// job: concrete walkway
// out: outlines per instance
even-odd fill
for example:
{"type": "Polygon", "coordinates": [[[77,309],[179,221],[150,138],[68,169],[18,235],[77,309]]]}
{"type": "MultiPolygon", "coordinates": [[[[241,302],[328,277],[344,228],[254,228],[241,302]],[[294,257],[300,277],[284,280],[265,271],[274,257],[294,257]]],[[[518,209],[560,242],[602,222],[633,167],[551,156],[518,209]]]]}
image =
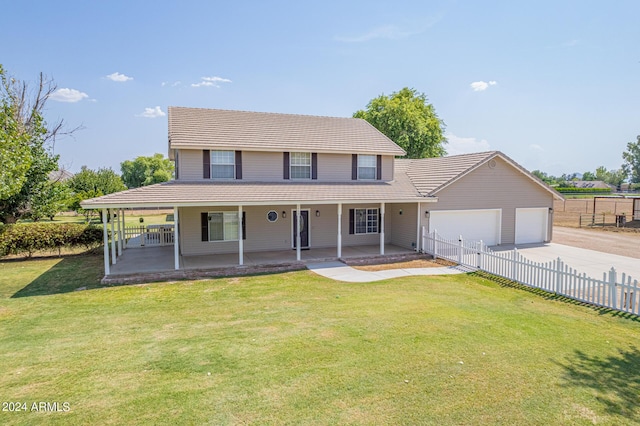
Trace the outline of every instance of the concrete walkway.
{"type": "Polygon", "coordinates": [[[381,271],[365,271],[356,269],[345,264],[339,261],[329,261],[317,263],[307,265],[307,268],[313,272],[330,279],[347,282],[370,282],[415,275],[438,275],[457,274],[470,272],[457,266],[447,267],[414,268],[385,270],[381,271]]]}

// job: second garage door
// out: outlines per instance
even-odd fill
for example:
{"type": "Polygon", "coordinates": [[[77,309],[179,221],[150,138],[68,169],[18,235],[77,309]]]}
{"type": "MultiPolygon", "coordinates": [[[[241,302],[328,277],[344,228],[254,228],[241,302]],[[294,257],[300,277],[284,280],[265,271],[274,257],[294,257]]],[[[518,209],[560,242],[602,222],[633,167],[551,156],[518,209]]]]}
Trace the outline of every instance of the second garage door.
{"type": "Polygon", "coordinates": [[[547,240],[548,230],[548,225],[549,209],[546,207],[542,208],[516,208],[516,220],[515,243],[518,244],[541,243],[547,240]]]}
{"type": "Polygon", "coordinates": [[[460,210],[438,211],[431,211],[429,217],[429,232],[437,230],[438,234],[443,237],[449,239],[456,239],[461,235],[467,241],[474,240],[476,241],[481,240],[488,245],[496,245],[501,243],[501,209],[487,209],[485,210],[460,210]]]}

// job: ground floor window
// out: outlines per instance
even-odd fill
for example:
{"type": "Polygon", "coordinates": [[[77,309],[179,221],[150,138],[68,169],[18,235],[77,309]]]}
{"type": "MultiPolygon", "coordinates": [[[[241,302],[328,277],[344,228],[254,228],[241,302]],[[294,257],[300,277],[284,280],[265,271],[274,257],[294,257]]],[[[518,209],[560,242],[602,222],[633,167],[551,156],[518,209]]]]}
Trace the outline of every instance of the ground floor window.
{"type": "Polygon", "coordinates": [[[208,229],[209,241],[238,241],[238,228],[239,224],[237,212],[210,212],[208,215],[208,229]]]}
{"type": "Polygon", "coordinates": [[[358,209],[355,209],[355,213],[354,217],[355,223],[355,234],[361,234],[378,233],[379,221],[379,212],[378,208],[370,208],[368,209],[362,208],[358,209]]]}

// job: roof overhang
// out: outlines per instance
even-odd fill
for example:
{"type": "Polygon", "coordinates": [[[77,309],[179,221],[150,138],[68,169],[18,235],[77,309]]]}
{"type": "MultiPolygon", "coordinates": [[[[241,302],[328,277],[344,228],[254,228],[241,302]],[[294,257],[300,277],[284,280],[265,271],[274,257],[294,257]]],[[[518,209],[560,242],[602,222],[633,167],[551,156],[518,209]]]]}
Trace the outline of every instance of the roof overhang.
{"type": "MultiPolygon", "coordinates": [[[[233,151],[238,150],[252,152],[274,152],[281,153],[285,151],[308,152],[312,152],[309,150],[292,148],[291,146],[273,147],[239,147],[236,145],[214,145],[172,142],[169,146],[169,151],[178,149],[193,150],[203,150],[207,149],[211,150],[228,151],[233,151]]],[[[355,152],[351,149],[345,149],[344,150],[334,149],[313,149],[312,151],[317,153],[336,154],[365,154],[378,155],[401,156],[407,155],[403,150],[395,150],[391,151],[373,150],[372,151],[362,150],[355,152]]]]}

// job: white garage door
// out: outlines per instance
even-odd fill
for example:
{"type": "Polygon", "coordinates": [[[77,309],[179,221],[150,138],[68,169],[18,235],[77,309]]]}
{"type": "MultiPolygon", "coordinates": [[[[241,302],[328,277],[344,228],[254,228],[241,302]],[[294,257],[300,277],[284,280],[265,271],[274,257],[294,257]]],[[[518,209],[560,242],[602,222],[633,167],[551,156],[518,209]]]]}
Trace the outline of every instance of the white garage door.
{"type": "Polygon", "coordinates": [[[436,230],[440,236],[449,239],[456,239],[461,235],[467,241],[477,241],[481,240],[488,245],[496,245],[501,243],[501,209],[490,209],[488,210],[463,210],[441,211],[431,211],[429,217],[429,228],[430,232],[436,230]]]}
{"type": "Polygon", "coordinates": [[[543,242],[547,239],[548,231],[548,208],[516,208],[516,220],[515,243],[520,244],[539,243],[543,242]]]}

